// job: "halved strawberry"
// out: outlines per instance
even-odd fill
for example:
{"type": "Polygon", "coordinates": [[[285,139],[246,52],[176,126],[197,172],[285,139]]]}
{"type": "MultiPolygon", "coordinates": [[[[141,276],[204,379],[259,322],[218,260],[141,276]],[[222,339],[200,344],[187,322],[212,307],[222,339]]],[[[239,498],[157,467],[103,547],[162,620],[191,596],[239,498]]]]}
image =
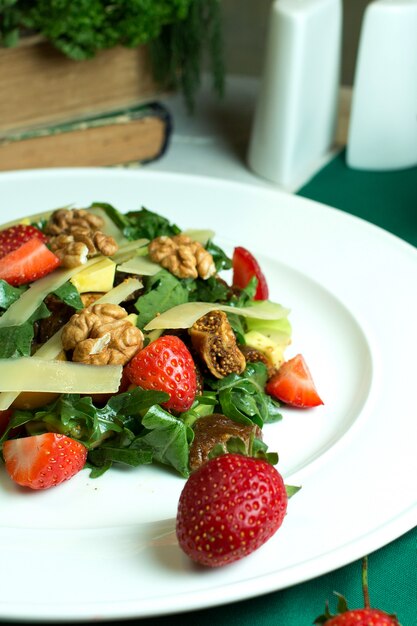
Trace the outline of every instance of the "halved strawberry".
{"type": "Polygon", "coordinates": [[[37,228],[31,225],[23,224],[18,224],[0,231],[0,258],[17,249],[23,244],[31,239],[36,238],[45,243],[46,243],[47,239],[46,235],[37,228]]]}
{"type": "Polygon", "coordinates": [[[272,376],[268,381],[265,388],[266,392],[283,403],[300,408],[307,408],[324,404],[318,394],[310,372],[302,355],[298,355],[282,364],[277,373],[272,376]]]}
{"type": "Polygon", "coordinates": [[[245,288],[249,282],[251,278],[256,277],[258,283],[254,300],[267,300],[269,296],[268,284],[259,264],[252,254],[246,249],[242,247],[236,247],[234,250],[232,262],[233,270],[233,276],[232,285],[241,288],[245,288]]]}
{"type": "Polygon", "coordinates": [[[175,336],[166,335],[157,339],[138,352],[125,367],[125,372],[130,382],[144,389],[163,391],[170,395],[170,399],[162,405],[169,410],[173,410],[177,412],[185,412],[190,408],[195,398],[197,386],[195,366],[193,359],[188,349],[182,340],[175,336]]]}
{"type": "Polygon", "coordinates": [[[35,490],[44,489],[57,485],[69,479],[81,470],[85,463],[87,455],[87,449],[79,442],[64,435],[55,433],[46,433],[44,434],[8,440],[3,445],[3,453],[6,471],[15,482],[22,486],[29,487],[35,490]]]}
{"type": "Polygon", "coordinates": [[[48,249],[44,243],[36,238],[32,238],[15,250],[0,259],[0,278],[6,281],[13,286],[19,286],[36,280],[50,273],[60,265],[60,261],[58,257],[48,249]]]}

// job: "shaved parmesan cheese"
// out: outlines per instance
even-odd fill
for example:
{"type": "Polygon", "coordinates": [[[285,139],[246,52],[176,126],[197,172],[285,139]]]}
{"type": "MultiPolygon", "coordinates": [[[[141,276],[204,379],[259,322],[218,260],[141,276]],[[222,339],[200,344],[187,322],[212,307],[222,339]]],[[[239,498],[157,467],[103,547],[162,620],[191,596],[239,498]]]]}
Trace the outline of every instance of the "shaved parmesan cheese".
{"type": "Polygon", "coordinates": [[[117,252],[111,257],[116,263],[120,263],[132,257],[143,249],[145,252],[145,248],[150,240],[143,238],[128,243],[128,244],[121,246],[117,252]]]}
{"type": "MultiPolygon", "coordinates": [[[[137,289],[141,288],[142,284],[139,280],[133,278],[125,281],[97,300],[96,303],[105,303],[118,304],[123,301],[137,289]]],[[[35,357],[29,357],[38,359],[36,360],[50,361],[56,358],[62,350],[62,342],[61,337],[63,329],[60,329],[46,342],[35,352],[35,357]]],[[[17,397],[24,389],[22,388],[15,392],[0,392],[0,410],[7,410],[17,397]]],[[[6,361],[10,363],[14,360],[8,358],[6,361]]],[[[40,388],[35,391],[41,391],[40,388]]]]}
{"type": "Polygon", "coordinates": [[[232,313],[246,317],[251,317],[256,319],[275,320],[288,316],[289,310],[278,304],[273,303],[269,301],[264,301],[252,306],[244,307],[234,307],[217,303],[195,302],[191,302],[179,305],[170,309],[159,315],[149,322],[144,328],[145,331],[157,329],[167,329],[189,328],[201,317],[207,313],[214,310],[221,310],[227,313],[232,313]]]}
{"type": "Polygon", "coordinates": [[[18,326],[26,321],[40,305],[46,296],[57,289],[75,275],[86,268],[99,262],[103,257],[99,256],[88,261],[84,264],[75,268],[67,269],[58,269],[44,277],[32,283],[28,289],[21,295],[19,299],[10,306],[0,318],[0,327],[18,326]]]}
{"type": "Polygon", "coordinates": [[[189,237],[194,241],[197,241],[205,247],[209,241],[213,239],[215,235],[215,231],[208,229],[188,229],[180,233],[189,237]]]}
{"type": "Polygon", "coordinates": [[[140,275],[147,276],[151,276],[155,274],[162,269],[159,264],[152,262],[148,256],[135,256],[122,264],[117,266],[117,270],[121,272],[140,275]]]}
{"type": "Polygon", "coordinates": [[[105,210],[98,206],[91,206],[86,210],[90,213],[92,213],[100,217],[104,221],[104,225],[99,229],[107,235],[112,237],[116,241],[119,246],[125,245],[128,241],[124,236],[121,231],[116,225],[111,218],[109,218],[105,210]]]}
{"type": "Polygon", "coordinates": [[[141,281],[135,278],[128,278],[97,300],[96,299],[95,304],[100,303],[104,303],[119,304],[125,300],[133,293],[139,289],[140,289],[144,286],[141,281]]]}
{"type": "Polygon", "coordinates": [[[12,404],[19,395],[20,392],[3,392],[5,393],[0,393],[0,410],[7,410],[12,404]]]}
{"type": "Polygon", "coordinates": [[[15,359],[0,359],[0,391],[7,392],[19,392],[23,391],[42,392],[91,394],[92,393],[114,393],[118,391],[122,372],[122,366],[116,365],[97,366],[57,360],[49,361],[34,357],[24,357],[15,359]]]}

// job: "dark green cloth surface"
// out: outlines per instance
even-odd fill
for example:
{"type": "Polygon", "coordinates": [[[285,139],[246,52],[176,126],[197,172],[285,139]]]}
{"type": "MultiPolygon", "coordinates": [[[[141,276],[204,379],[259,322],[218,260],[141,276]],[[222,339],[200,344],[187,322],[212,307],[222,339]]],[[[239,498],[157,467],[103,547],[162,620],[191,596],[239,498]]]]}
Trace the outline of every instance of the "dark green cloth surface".
{"type": "MultiPolygon", "coordinates": [[[[347,596],[351,608],[363,606],[361,583],[361,560],[350,565],[302,584],[257,598],[211,609],[164,617],[141,620],[127,620],[142,626],[260,626],[308,626],[323,611],[326,599],[330,600],[332,609],[336,609],[334,590],[347,596]]],[[[299,194],[351,213],[388,230],[417,246],[417,168],[387,173],[376,173],[357,171],[348,168],[345,163],[345,156],[342,152],[300,190],[299,194]]],[[[389,612],[395,612],[403,626],[417,626],[417,529],[414,529],[390,544],[369,555],[369,584],[372,605],[389,612]]]]}
{"type": "Polygon", "coordinates": [[[302,196],[322,202],[362,218],[379,226],[402,238],[417,247],[417,167],[390,172],[372,172],[356,170],[346,167],[345,152],[342,152],[297,193],[302,196]]]}

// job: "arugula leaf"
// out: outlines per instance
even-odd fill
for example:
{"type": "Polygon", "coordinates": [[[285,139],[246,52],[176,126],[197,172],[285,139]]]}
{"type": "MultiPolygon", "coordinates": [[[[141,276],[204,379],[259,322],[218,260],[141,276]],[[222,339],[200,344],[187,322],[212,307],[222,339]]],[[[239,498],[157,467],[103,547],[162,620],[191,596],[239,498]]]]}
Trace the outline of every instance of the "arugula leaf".
{"type": "Polygon", "coordinates": [[[0,358],[17,358],[23,356],[30,356],[32,341],[34,334],[33,326],[28,322],[26,322],[20,326],[6,327],[0,328],[0,358]]]}
{"type": "Polygon", "coordinates": [[[245,288],[239,289],[232,297],[230,301],[230,306],[243,307],[253,305],[254,295],[255,297],[258,282],[256,277],[252,277],[249,281],[245,288]]]}
{"type": "Polygon", "coordinates": [[[213,276],[205,280],[200,278],[194,279],[183,279],[183,283],[188,291],[188,301],[211,302],[228,302],[230,294],[230,289],[227,284],[213,276]]]}
{"type": "Polygon", "coordinates": [[[188,302],[188,293],[186,288],[179,279],[178,279],[169,272],[165,270],[161,270],[154,275],[148,278],[145,283],[145,293],[135,302],[135,307],[138,312],[137,325],[141,329],[158,314],[180,304],[188,302]]]}
{"type": "Polygon", "coordinates": [[[223,414],[236,421],[248,425],[253,422],[262,428],[264,424],[278,421],[283,418],[279,411],[279,404],[263,391],[267,378],[267,368],[263,362],[248,363],[244,372],[240,375],[233,373],[220,380],[206,379],[206,383],[218,393],[218,398],[223,414]]]}
{"type": "Polygon", "coordinates": [[[74,285],[69,281],[67,281],[52,293],[57,297],[63,302],[69,306],[77,310],[81,310],[84,306],[81,299],[78,291],[74,285]]]}
{"type": "Polygon", "coordinates": [[[210,239],[205,247],[208,252],[212,255],[213,259],[217,272],[224,270],[232,269],[232,261],[220,247],[215,244],[210,239]]]}
{"type": "Polygon", "coordinates": [[[182,421],[189,426],[192,426],[196,420],[207,415],[211,415],[214,411],[217,401],[215,392],[209,391],[203,391],[202,395],[197,395],[195,400],[190,409],[182,414],[181,417],[182,421]]]}
{"type": "Polygon", "coordinates": [[[21,295],[26,289],[26,287],[14,287],[10,285],[4,280],[0,279],[0,309],[8,309],[21,295]]]}
{"type": "Polygon", "coordinates": [[[18,326],[0,327],[0,358],[16,358],[22,356],[31,356],[32,343],[34,335],[34,329],[33,325],[37,320],[46,318],[50,316],[50,312],[43,302],[30,317],[26,322],[18,326]]]}
{"type": "Polygon", "coordinates": [[[131,447],[125,448],[109,444],[105,444],[101,447],[90,451],[88,455],[89,464],[95,466],[92,472],[90,473],[90,477],[94,478],[99,476],[110,468],[113,463],[120,463],[134,467],[152,463],[153,457],[151,450],[145,450],[135,449],[131,447]]]}
{"type": "Polygon", "coordinates": [[[102,208],[108,216],[122,232],[125,237],[130,240],[134,240],[142,238],[147,238],[151,240],[156,237],[165,235],[168,236],[179,234],[181,231],[177,225],[170,223],[168,219],[143,207],[141,210],[123,214],[110,204],[100,202],[96,202],[91,206],[102,208]]]}
{"type": "Polygon", "coordinates": [[[142,431],[141,418],[152,405],[168,401],[169,395],[163,392],[146,390],[137,387],[132,390],[112,396],[104,407],[96,407],[91,397],[74,394],[65,394],[61,396],[54,402],[40,410],[28,411],[16,411],[14,415],[22,423],[26,424],[27,431],[31,434],[37,434],[48,431],[58,432],[79,440],[89,449],[96,448],[109,438],[119,436],[118,443],[124,447],[130,445],[136,435],[142,431]]]}
{"type": "Polygon", "coordinates": [[[188,477],[189,473],[189,446],[193,438],[193,430],[188,426],[179,418],[172,415],[157,405],[153,405],[147,412],[142,420],[142,425],[149,431],[144,435],[135,439],[131,446],[134,449],[144,451],[151,451],[154,459],[159,462],[174,467],[183,477],[188,477]]]}

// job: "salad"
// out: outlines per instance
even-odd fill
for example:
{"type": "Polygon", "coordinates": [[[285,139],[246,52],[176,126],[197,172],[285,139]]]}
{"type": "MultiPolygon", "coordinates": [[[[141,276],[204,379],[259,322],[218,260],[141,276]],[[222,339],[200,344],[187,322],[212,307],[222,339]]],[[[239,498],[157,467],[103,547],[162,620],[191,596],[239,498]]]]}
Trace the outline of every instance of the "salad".
{"type": "Polygon", "coordinates": [[[0,237],[0,444],[6,471],[18,485],[40,490],[62,483],[87,466],[92,477],[98,477],[118,463],[134,467],[154,463],[167,465],[186,479],[214,456],[226,452],[261,458],[273,464],[278,458],[263,439],[263,425],[281,420],[281,404],[305,408],[322,404],[302,354],[287,360],[284,353],[292,338],[288,309],[269,300],[267,280],[251,251],[236,246],[231,259],[214,241],[213,231],[184,230],[164,217],[145,208],[124,214],[110,204],[98,202],[87,208],[62,208],[3,226],[0,237]]]}

